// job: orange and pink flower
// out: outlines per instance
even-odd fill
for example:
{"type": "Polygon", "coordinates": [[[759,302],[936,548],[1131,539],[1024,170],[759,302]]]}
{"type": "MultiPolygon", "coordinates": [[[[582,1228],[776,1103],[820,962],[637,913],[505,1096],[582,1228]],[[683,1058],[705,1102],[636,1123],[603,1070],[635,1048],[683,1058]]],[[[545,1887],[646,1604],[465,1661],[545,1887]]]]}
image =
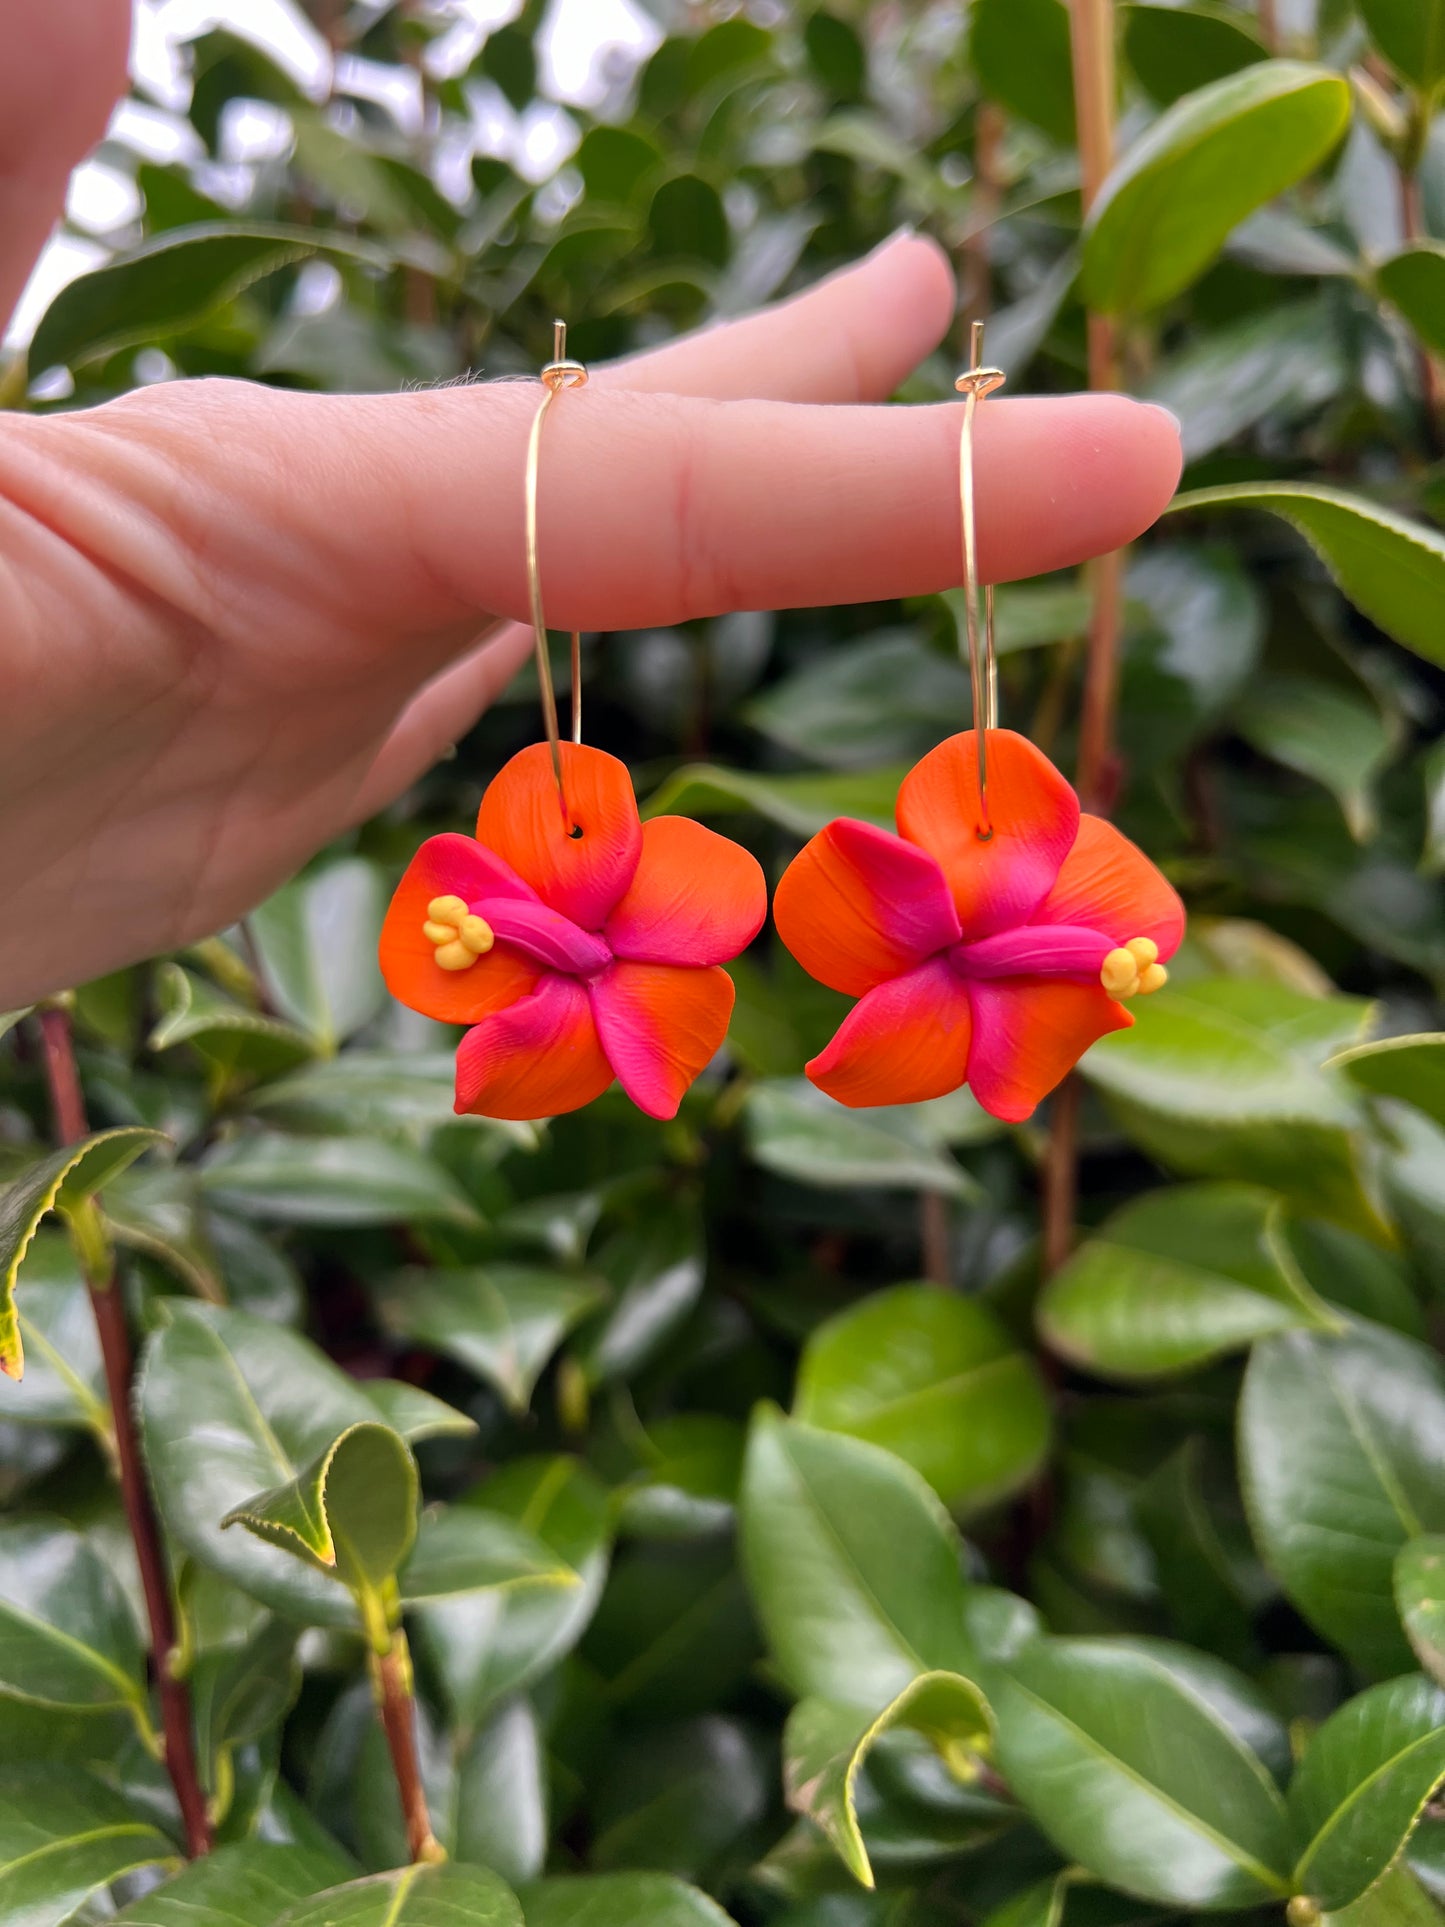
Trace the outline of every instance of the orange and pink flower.
{"type": "Polygon", "coordinates": [[[475,838],[453,833],[433,837],[416,853],[390,905],[379,946],[383,975],[397,999],[435,1020],[470,1026],[457,1052],[456,1111],[512,1120],[556,1115],[583,1107],[617,1080],[640,1109],[659,1120],[674,1117],[685,1091],[723,1043],[734,1000],[733,984],[720,965],[740,953],[761,928],[767,910],[764,874],[750,853],[688,818],[663,816],[641,824],[626,765],[596,748],[561,746],[570,827],[562,814],[548,748],[538,744],[522,751],[501,770],[483,796],[475,838]]]}
{"type": "Polygon", "coordinates": [[[773,914],[783,942],[812,977],[859,1000],[807,1073],[817,1086],[845,1105],[864,1107],[923,1101],[968,1085],[983,1108],[1006,1122],[1024,1120],[1101,1035],[1133,1025],[1123,1000],[1158,987],[1184,932],[1184,909],[1176,893],[1145,855],[1105,820],[1081,812],[1076,793],[1038,748],[1012,731],[989,730],[987,758],[991,837],[976,834],[976,743],[972,730],[946,740],[910,771],[897,796],[898,836],[852,819],[836,819],[806,845],[777,886],[773,914]]]}

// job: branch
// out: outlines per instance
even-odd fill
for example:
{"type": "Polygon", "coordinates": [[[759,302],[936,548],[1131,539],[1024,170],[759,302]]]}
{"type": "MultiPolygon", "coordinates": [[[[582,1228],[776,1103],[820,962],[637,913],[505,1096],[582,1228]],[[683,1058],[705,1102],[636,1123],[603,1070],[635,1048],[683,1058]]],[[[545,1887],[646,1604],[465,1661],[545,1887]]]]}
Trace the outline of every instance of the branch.
{"type": "MultiPolygon", "coordinates": [[[[177,1639],[168,1574],[157,1520],[145,1474],[132,1408],[133,1361],[122,1296],[114,1273],[106,1283],[87,1282],[101,1348],[112,1411],[120,1488],[141,1578],[149,1624],[151,1648],[161,1710],[165,1764],[176,1793],[189,1851],[193,1857],[210,1852],[210,1830],[194,1752],[188,1688],[170,1669],[177,1639]]],[[[67,1011],[50,1006],[39,1013],[44,1060],[56,1132],[63,1144],[75,1143],[89,1134],[67,1011]]]]}

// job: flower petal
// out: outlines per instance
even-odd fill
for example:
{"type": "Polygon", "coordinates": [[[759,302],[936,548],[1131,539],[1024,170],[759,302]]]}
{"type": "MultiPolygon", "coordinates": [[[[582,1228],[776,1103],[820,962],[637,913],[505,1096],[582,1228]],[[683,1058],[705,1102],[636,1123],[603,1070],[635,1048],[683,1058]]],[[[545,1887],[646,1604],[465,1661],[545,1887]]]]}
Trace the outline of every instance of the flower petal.
{"type": "Polygon", "coordinates": [[[1150,937],[1158,946],[1161,959],[1172,957],[1181,940],[1186,919],[1181,899],[1150,859],[1133,843],[1105,820],[1085,813],[1080,819],[1077,837],[1051,890],[1031,920],[1041,924],[1083,924],[1102,930],[1117,945],[1136,937],[1150,937]]]}
{"type": "Polygon", "coordinates": [[[774,895],[774,920],[783,943],[810,975],[833,989],[858,997],[890,978],[901,975],[958,939],[961,930],[942,871],[932,857],[911,843],[871,825],[847,818],[835,820],[813,837],[786,870],[774,895]]]}
{"type": "Polygon", "coordinates": [[[723,969],[619,961],[590,985],[591,1007],[602,1045],[623,1088],[638,1107],[653,1118],[673,1118],[687,1089],[715,1054],[724,1039],[735,996],[733,983],[723,969]]]}
{"type": "Polygon", "coordinates": [[[572,978],[550,974],[542,977],[532,994],[478,1023],[462,1041],[456,1056],[456,1112],[517,1121],[554,1116],[581,1108],[605,1091],[614,1078],[599,1041],[584,988],[572,978]]]}
{"type": "Polygon", "coordinates": [[[429,839],[416,853],[394,895],[383,924],[379,946],[381,970],[392,995],[412,1009],[441,1022],[471,1024],[531,993],[540,972],[533,963],[502,942],[465,971],[449,972],[437,965],[435,948],[423,933],[429,903],[439,895],[456,895],[471,905],[484,895],[531,900],[532,892],[503,862],[469,836],[451,833],[429,839]]]}
{"type": "Polygon", "coordinates": [[[681,965],[715,965],[736,957],[758,933],[767,914],[767,886],[760,864],[741,846],[689,818],[662,815],[643,824],[641,856],[630,886],[607,920],[605,937],[617,957],[681,965]]]}
{"type": "Polygon", "coordinates": [[[1104,960],[1117,941],[1106,934],[1086,926],[1030,923],[1013,928],[973,943],[959,945],[950,952],[950,961],[962,977],[991,979],[1026,976],[1072,977],[1097,980],[1104,960]]]}
{"type": "Polygon", "coordinates": [[[965,936],[975,940],[1025,921],[1050,890],[1075,839],[1079,821],[1079,801],[1065,778],[1031,742],[1012,731],[997,729],[987,732],[987,781],[991,837],[985,842],[978,837],[976,733],[972,730],[951,737],[923,758],[905,777],[896,803],[900,834],[934,856],[945,874],[965,936]]]}
{"type": "Polygon", "coordinates": [[[609,947],[598,937],[583,930],[566,917],[538,901],[524,902],[484,898],[475,908],[497,937],[544,968],[583,977],[605,967],[610,960],[609,947]]]}
{"type": "Polygon", "coordinates": [[[968,990],[943,958],[934,958],[908,974],[885,981],[869,991],[850,1012],[825,1050],[805,1067],[811,1081],[842,1104],[857,1108],[924,1101],[956,1090],[965,1081],[972,1025],[968,990]]]}
{"type": "Polygon", "coordinates": [[[1043,978],[1017,978],[1000,981],[976,981],[968,985],[973,1014],[973,1039],[968,1062],[968,1082],[981,1107],[1004,1122],[1023,1122],[1101,1035],[1133,1026],[1133,1017],[1098,986],[1043,978]]]}
{"type": "Polygon", "coordinates": [[[631,778],[623,762],[597,749],[565,743],[559,746],[568,807],[577,836],[570,835],[561,810],[548,745],[536,743],[514,756],[495,777],[483,796],[477,826],[477,838],[507,862],[549,905],[588,931],[598,931],[633,878],[643,841],[631,778]]]}

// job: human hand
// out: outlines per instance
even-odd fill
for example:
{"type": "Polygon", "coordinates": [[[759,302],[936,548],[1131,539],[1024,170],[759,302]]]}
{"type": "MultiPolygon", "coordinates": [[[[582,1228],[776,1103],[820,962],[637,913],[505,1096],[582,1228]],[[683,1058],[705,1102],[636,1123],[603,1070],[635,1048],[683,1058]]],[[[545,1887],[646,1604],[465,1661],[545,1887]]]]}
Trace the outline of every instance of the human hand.
{"type": "MultiPolygon", "coordinates": [[[[522,463],[538,387],[508,382],[384,397],[309,396],[226,381],[168,383],[68,416],[8,416],[0,442],[0,1005],[9,1008],[224,927],[270,892],[330,838],[391,800],[472,724],[526,655],[522,463]]],[[[958,580],[957,407],[873,408],[943,336],[953,316],[952,274],[932,242],[902,235],[853,268],[781,306],[602,370],[560,399],[548,423],[540,492],[540,564],[549,620],[560,628],[613,630],[665,625],[729,610],[882,599],[940,589],[958,580]]],[[[977,424],[981,572],[996,581],[1063,567],[1131,540],[1159,514],[1178,479],[1178,433],[1165,412],[1115,396],[989,402],[977,424]]]]}

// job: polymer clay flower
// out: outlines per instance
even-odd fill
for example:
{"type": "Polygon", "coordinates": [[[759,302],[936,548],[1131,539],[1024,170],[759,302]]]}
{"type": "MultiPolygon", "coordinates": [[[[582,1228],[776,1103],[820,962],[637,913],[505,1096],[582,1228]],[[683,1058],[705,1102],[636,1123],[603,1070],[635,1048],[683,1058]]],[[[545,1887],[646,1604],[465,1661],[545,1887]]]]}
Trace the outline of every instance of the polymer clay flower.
{"type": "Polygon", "coordinates": [[[1184,910],[1176,893],[1146,856],[1108,822],[1081,812],[1074,789],[1033,744],[1012,731],[990,730],[986,751],[991,837],[978,837],[975,732],[950,737],[909,771],[897,798],[898,836],[851,819],[836,819],[809,842],[785,873],[775,894],[774,917],[783,942],[812,977],[859,1000],[824,1051],[805,1067],[814,1084],[848,1106],[876,1106],[926,1100],[968,1084],[984,1109],[1008,1122],[1025,1120],[1099,1036],[1133,1025],[1123,1000],[1159,988],[1184,931],[1184,910]]]}
{"type": "Polygon", "coordinates": [[[766,916],[766,886],[760,867],[746,850],[687,818],[662,816],[641,824],[629,772],[619,760],[592,747],[561,745],[569,824],[561,809],[548,747],[539,743],[512,757],[483,794],[475,838],[449,833],[427,840],[410,864],[387,913],[379,946],[383,975],[397,999],[433,1019],[470,1026],[458,1049],[455,1110],[509,1120],[552,1116],[583,1107],[617,1080],[640,1109],[659,1120],[674,1117],[684,1093],[724,1040],[734,998],[733,982],[719,966],[748,945],[766,916]]]}

